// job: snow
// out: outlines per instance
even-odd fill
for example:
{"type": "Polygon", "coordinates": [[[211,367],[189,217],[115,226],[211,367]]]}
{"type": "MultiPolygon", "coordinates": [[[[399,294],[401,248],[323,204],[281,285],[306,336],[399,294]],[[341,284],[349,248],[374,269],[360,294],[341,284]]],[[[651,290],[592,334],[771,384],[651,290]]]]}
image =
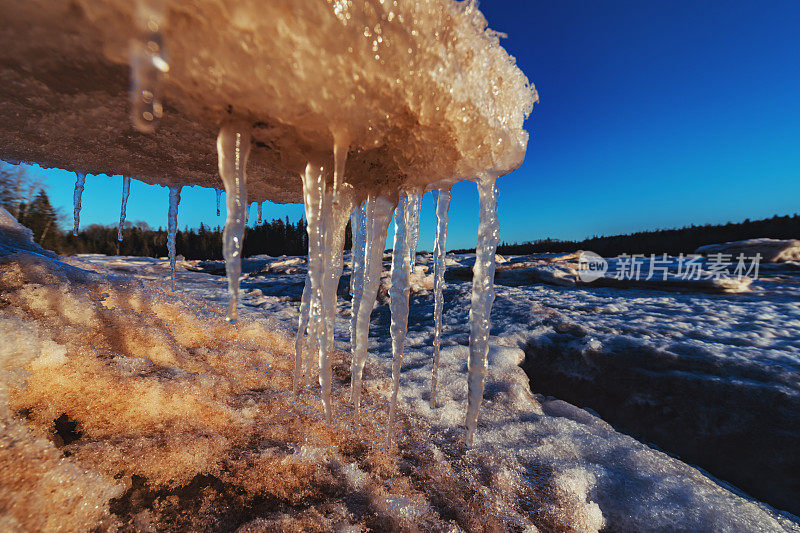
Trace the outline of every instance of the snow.
{"type": "Polygon", "coordinates": [[[694,253],[706,255],[717,254],[730,254],[734,256],[741,254],[748,256],[753,256],[757,253],[761,255],[764,262],[772,263],[787,262],[800,262],[800,240],[792,239],[784,240],[765,238],[760,238],[717,244],[713,244],[699,247],[694,253]]]}
{"type": "MultiPolygon", "coordinates": [[[[291,483],[316,483],[334,471],[370,508],[395,524],[436,525],[434,506],[426,492],[398,490],[406,481],[383,486],[375,477],[374,464],[340,455],[350,438],[382,447],[391,388],[391,342],[387,304],[379,304],[373,313],[359,434],[353,435],[346,386],[334,379],[334,429],[326,429],[316,388],[291,407],[292,346],[287,334],[296,330],[298,306],[306,275],[304,269],[264,269],[268,264],[305,265],[304,258],[245,258],[240,318],[236,326],[225,323],[226,278],[193,270],[199,263],[177,260],[175,296],[158,291],[170,273],[168,259],[86,256],[65,259],[69,265],[36,255],[1,258],[0,280],[13,305],[0,311],[13,340],[2,344],[3,386],[12,391],[15,408],[37,401],[32,421],[24,422],[6,411],[4,423],[26,433],[68,411],[92,437],[68,445],[75,455],[40,464],[43,472],[72,468],[68,484],[92,500],[90,512],[69,511],[76,524],[89,524],[105,515],[106,502],[131,486],[129,477],[116,481],[105,474],[122,467],[168,487],[187,482],[197,472],[210,472],[254,490],[291,490],[291,483]],[[279,431],[283,425],[297,432],[320,431],[289,455],[281,447],[243,448],[230,473],[222,475],[216,466],[231,445],[279,431]],[[113,355],[106,362],[92,354],[99,349],[113,355]],[[21,359],[35,360],[20,374],[21,359]],[[99,465],[81,473],[75,464],[99,465]],[[116,334],[124,343],[106,345],[116,334]],[[92,295],[105,294],[102,306],[92,295]],[[116,432],[127,437],[108,440],[116,432]],[[115,329],[101,329],[110,320],[115,329]]],[[[676,385],[699,380],[710,394],[694,399],[699,416],[712,416],[710,397],[727,375],[730,391],[753,401],[752,385],[796,395],[800,363],[800,314],[796,272],[784,267],[754,282],[751,293],[732,295],[542,285],[496,285],[484,399],[472,448],[464,450],[464,411],[467,400],[466,364],[469,354],[467,316],[472,283],[452,280],[446,284],[437,408],[429,408],[433,326],[433,289],[412,285],[409,324],[398,398],[403,419],[396,438],[414,473],[428,476],[421,487],[438,487],[458,502],[457,490],[476,490],[480,504],[499,524],[580,531],[702,530],[729,531],[800,531],[797,518],[779,512],[698,469],[618,431],[593,412],[531,390],[520,364],[549,354],[542,347],[558,348],[553,372],[581,372],[581,357],[602,368],[621,357],[627,365],[644,356],[676,385]],[[703,369],[694,373],[686,361],[703,369]]],[[[335,329],[337,349],[349,349],[349,322],[346,283],[341,287],[335,329]]],[[[313,522],[314,510],[265,516],[250,525],[313,522]]],[[[332,527],[358,521],[340,505],[327,519],[332,527]]],[[[58,456],[51,442],[22,435],[28,454],[41,447],[58,456]]],[[[418,270],[432,270],[432,255],[420,253],[418,270]]],[[[447,264],[465,266],[475,257],[450,255],[447,264]]],[[[347,375],[346,357],[337,375],[347,375]]],[[[137,520],[158,520],[147,513],[137,520]]],[[[460,513],[461,528],[469,521],[460,513]]]]}
{"type": "MultiPolygon", "coordinates": [[[[797,530],[796,520],[781,514],[695,468],[619,432],[591,412],[548,396],[530,393],[527,377],[520,368],[527,351],[579,330],[581,334],[559,364],[568,372],[574,365],[572,358],[595,353],[618,357],[633,346],[648,346],[663,365],[682,356],[692,362],[703,357],[717,368],[693,375],[686,369],[684,381],[700,379],[709,387],[708,395],[694,398],[698,418],[711,415],[701,405],[721,388],[712,386],[732,374],[730,394],[748,394],[748,382],[757,372],[763,387],[796,392],[800,365],[800,313],[797,287],[771,278],[754,281],[752,294],[729,296],[608,288],[586,289],[541,285],[497,286],[484,404],[470,457],[491,457],[519,478],[546,479],[549,489],[558,493],[558,505],[581,515],[588,531],[606,524],[614,530],[714,529],[719,530],[797,530]]],[[[428,408],[432,354],[432,289],[412,286],[411,317],[399,394],[402,408],[424,418],[437,432],[459,442],[466,401],[467,317],[470,283],[451,280],[446,286],[438,409],[428,408]]],[[[242,280],[244,309],[251,313],[265,313],[293,327],[305,274],[301,271],[287,274],[253,274],[242,280]]],[[[391,339],[388,333],[388,305],[379,305],[373,313],[370,364],[385,384],[381,390],[388,400],[391,389],[391,339]]],[[[202,298],[221,301],[222,284],[186,283],[180,290],[202,298]]],[[[340,297],[336,331],[338,345],[345,350],[349,342],[348,303],[340,297]]],[[[468,266],[475,256],[447,256],[449,265],[468,266]]],[[[431,255],[418,255],[419,270],[432,267],[431,255]]],[[[783,278],[793,273],[788,269],[777,274],[783,278]]],[[[514,262],[535,258],[509,258],[514,262]]],[[[302,260],[283,259],[298,265],[302,260]]]]}

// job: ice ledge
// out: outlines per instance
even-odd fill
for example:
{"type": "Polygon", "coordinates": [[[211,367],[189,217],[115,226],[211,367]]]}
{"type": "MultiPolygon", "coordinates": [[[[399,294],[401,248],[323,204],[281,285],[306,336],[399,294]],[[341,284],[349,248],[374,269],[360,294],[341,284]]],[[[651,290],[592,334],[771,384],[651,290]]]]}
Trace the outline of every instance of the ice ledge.
{"type": "Polygon", "coordinates": [[[401,185],[422,187],[473,178],[480,171],[502,176],[522,163],[528,137],[522,126],[536,99],[536,91],[503,48],[473,3],[448,0],[391,3],[374,0],[338,2],[284,0],[272,2],[145,0],[81,0],[70,2],[0,0],[4,26],[0,41],[0,159],[88,173],[120,174],[150,183],[220,187],[215,140],[220,124],[232,116],[252,127],[253,147],[248,168],[250,201],[300,202],[300,173],[311,159],[331,168],[334,146],[348,153],[345,178],[360,190],[397,192],[401,185]],[[159,25],[142,43],[163,42],[163,106],[163,116],[152,134],[139,133],[132,125],[129,99],[131,44],[143,39],[141,27],[155,9],[159,25]]]}

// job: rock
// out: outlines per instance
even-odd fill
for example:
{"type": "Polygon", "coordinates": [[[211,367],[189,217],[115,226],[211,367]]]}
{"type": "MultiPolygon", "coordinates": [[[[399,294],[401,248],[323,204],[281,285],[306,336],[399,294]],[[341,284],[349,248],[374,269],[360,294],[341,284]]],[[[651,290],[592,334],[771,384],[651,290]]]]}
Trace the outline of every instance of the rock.
{"type": "Polygon", "coordinates": [[[766,238],[753,239],[700,246],[694,253],[706,256],[719,253],[732,255],[734,260],[741,253],[747,258],[751,258],[761,254],[761,262],[768,263],[793,262],[800,261],[800,240],[791,239],[785,240],[766,238]]]}
{"type": "Polygon", "coordinates": [[[258,270],[247,275],[254,276],[270,274],[292,274],[305,272],[307,268],[307,259],[304,257],[292,257],[286,259],[275,261],[270,263],[258,270]]]}
{"type": "Polygon", "coordinates": [[[26,251],[52,258],[57,256],[52,252],[46,250],[33,241],[33,232],[28,228],[22,225],[5,209],[0,206],[0,256],[12,254],[21,251],[26,251]]]}

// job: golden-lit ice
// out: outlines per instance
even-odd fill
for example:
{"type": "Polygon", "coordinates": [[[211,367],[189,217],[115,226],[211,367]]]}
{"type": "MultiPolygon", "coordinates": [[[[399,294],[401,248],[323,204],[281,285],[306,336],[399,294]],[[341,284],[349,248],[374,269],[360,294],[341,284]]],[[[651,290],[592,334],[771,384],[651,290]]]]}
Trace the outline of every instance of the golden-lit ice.
{"type": "Polygon", "coordinates": [[[253,129],[253,150],[248,170],[251,200],[300,201],[300,172],[312,158],[332,166],[334,145],[349,150],[344,179],[365,189],[394,192],[402,185],[428,186],[472,178],[480,172],[503,175],[521,164],[528,138],[522,126],[537,95],[472,2],[363,0],[183,1],[78,0],[70,3],[33,0],[23,3],[1,0],[0,11],[6,19],[0,41],[2,83],[0,97],[0,158],[35,162],[68,170],[127,175],[150,183],[219,186],[213,140],[221,122],[231,116],[249,121],[253,129]],[[152,134],[142,134],[131,126],[128,97],[131,44],[141,31],[136,19],[149,9],[157,9],[169,67],[163,78],[163,116],[152,134]]]}

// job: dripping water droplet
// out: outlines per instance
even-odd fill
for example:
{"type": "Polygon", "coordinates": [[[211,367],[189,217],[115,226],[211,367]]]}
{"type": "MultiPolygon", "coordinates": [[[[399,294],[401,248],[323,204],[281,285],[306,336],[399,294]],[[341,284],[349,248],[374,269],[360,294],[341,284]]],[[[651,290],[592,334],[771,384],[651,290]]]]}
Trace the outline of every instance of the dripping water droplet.
{"type": "Polygon", "coordinates": [[[138,0],[136,8],[136,23],[138,36],[131,41],[130,50],[131,84],[130,90],[131,114],[132,123],[136,129],[144,133],[154,132],[156,122],[163,116],[163,106],[161,98],[164,74],[170,70],[163,42],[163,32],[166,24],[167,12],[163,0],[138,0]]]}

